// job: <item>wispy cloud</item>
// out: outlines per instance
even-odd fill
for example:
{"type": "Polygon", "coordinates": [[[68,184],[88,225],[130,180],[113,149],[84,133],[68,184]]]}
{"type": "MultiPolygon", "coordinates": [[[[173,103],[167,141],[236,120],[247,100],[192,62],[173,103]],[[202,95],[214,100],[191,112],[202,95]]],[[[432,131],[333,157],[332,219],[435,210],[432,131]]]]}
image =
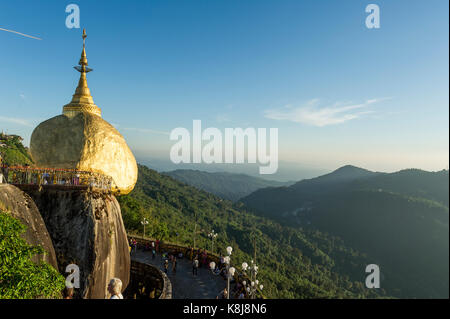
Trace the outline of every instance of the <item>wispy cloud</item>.
{"type": "Polygon", "coordinates": [[[19,32],[13,30],[3,29],[5,28],[0,28],[0,31],[4,31],[17,34],[22,36],[38,40],[42,40],[43,39],[33,36],[29,35],[19,32]]]}
{"type": "Polygon", "coordinates": [[[0,116],[0,121],[5,122],[7,122],[21,125],[29,127],[33,127],[33,124],[28,121],[29,120],[18,118],[12,118],[0,116]]]}
{"type": "Polygon", "coordinates": [[[357,104],[337,102],[331,105],[321,106],[319,99],[313,99],[307,102],[306,104],[299,107],[294,107],[291,105],[286,105],[284,108],[272,109],[264,111],[264,116],[267,118],[277,120],[286,120],[298,123],[321,127],[329,125],[339,124],[362,117],[364,115],[375,112],[367,108],[373,104],[389,98],[381,98],[379,99],[369,99],[362,103],[357,104]]]}

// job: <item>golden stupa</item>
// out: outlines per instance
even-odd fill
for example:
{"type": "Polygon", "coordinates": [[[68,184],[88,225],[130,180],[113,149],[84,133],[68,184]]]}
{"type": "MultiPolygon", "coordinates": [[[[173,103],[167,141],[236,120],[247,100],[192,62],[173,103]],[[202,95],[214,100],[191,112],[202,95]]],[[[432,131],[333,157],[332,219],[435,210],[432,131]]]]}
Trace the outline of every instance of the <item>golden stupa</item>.
{"type": "Polygon", "coordinates": [[[79,65],[74,68],[81,74],[74,96],[70,103],[63,107],[63,114],[54,117],[39,124],[32,133],[30,144],[30,151],[36,166],[46,168],[62,168],[99,173],[111,177],[113,181],[112,191],[118,194],[127,194],[133,189],[137,179],[137,165],[134,156],[120,133],[101,117],[101,109],[95,105],[87,84],[86,74],[93,70],[87,67],[88,64],[85,49],[86,32],[83,28],[83,48],[79,65]]]}

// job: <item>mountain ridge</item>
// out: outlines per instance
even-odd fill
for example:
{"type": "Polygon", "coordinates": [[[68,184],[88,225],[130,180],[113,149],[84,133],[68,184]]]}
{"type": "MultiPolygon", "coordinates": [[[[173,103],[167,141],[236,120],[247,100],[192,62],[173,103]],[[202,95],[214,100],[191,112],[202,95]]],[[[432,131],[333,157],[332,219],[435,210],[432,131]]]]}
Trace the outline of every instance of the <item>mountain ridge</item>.
{"type": "Polygon", "coordinates": [[[340,237],[350,246],[378,260],[382,263],[389,279],[390,292],[396,291],[395,285],[403,288],[399,296],[410,298],[448,298],[448,258],[449,216],[448,201],[449,179],[448,170],[429,172],[417,169],[407,169],[392,173],[380,173],[360,171],[352,168],[335,171],[325,176],[299,182],[289,187],[269,188],[259,190],[240,200],[241,204],[248,209],[282,224],[305,229],[315,229],[340,237]],[[350,172],[351,177],[337,178],[341,172],[350,172]],[[363,174],[351,174],[356,171],[363,174]]]}
{"type": "Polygon", "coordinates": [[[241,173],[221,172],[208,172],[197,170],[181,169],[162,173],[194,187],[214,194],[225,199],[236,201],[258,189],[269,187],[276,187],[285,185],[289,185],[292,183],[268,180],[241,173]]]}
{"type": "Polygon", "coordinates": [[[264,285],[265,295],[270,298],[372,298],[387,297],[385,290],[366,290],[360,273],[364,274],[365,265],[374,261],[356,250],[347,246],[340,238],[316,231],[303,231],[284,226],[239,207],[229,201],[181,182],[169,176],[161,174],[139,164],[139,176],[135,189],[129,194],[119,198],[125,225],[129,231],[142,231],[141,219],[145,216],[150,222],[146,229],[148,236],[192,246],[193,230],[196,229],[196,247],[209,248],[211,240],[207,235],[213,228],[218,235],[214,245],[219,253],[224,253],[227,246],[231,245],[233,249],[232,263],[238,265],[253,258],[254,251],[252,241],[256,240],[258,264],[260,268],[259,280],[264,285]]]}

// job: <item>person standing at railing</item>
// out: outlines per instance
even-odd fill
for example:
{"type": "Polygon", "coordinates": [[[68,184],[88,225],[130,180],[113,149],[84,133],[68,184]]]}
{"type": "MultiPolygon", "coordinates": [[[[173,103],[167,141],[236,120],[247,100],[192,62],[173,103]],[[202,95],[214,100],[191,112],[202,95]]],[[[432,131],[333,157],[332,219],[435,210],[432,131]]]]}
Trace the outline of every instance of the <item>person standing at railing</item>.
{"type": "Polygon", "coordinates": [[[193,275],[196,276],[198,275],[198,271],[199,263],[197,256],[196,256],[193,261],[193,275]]]}
{"type": "Polygon", "coordinates": [[[47,173],[43,173],[42,176],[43,181],[42,184],[47,185],[48,183],[48,181],[50,177],[51,176],[47,173]]]}
{"type": "Polygon", "coordinates": [[[129,242],[130,250],[130,254],[132,252],[133,244],[134,239],[132,238],[131,237],[129,242]]]}
{"type": "Polygon", "coordinates": [[[168,259],[165,259],[164,262],[164,272],[167,274],[168,273],[169,263],[168,259]]]}

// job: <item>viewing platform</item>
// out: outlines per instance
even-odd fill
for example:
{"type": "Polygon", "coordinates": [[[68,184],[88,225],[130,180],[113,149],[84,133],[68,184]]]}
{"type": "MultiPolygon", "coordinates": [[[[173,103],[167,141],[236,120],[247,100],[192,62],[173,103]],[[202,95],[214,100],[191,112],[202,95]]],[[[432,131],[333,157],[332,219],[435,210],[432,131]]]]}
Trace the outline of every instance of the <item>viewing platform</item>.
{"type": "Polygon", "coordinates": [[[123,293],[126,299],[172,299],[172,285],[170,280],[167,275],[156,266],[141,261],[131,260],[131,266],[130,283],[123,293]]]}
{"type": "Polygon", "coordinates": [[[3,182],[6,183],[11,184],[25,191],[28,190],[36,190],[41,188],[48,188],[64,190],[91,190],[101,192],[108,192],[112,191],[112,178],[98,173],[86,171],[80,171],[71,169],[41,168],[26,166],[0,166],[0,173],[3,177],[3,182]]]}
{"type": "MultiPolygon", "coordinates": [[[[151,243],[156,241],[154,239],[144,238],[138,235],[128,234],[128,239],[132,238],[135,239],[138,245],[136,251],[132,250],[131,255],[132,263],[137,262],[152,265],[161,271],[164,269],[164,262],[163,253],[183,253],[183,258],[177,258],[177,263],[176,272],[172,272],[172,264],[170,261],[167,276],[171,283],[171,297],[175,299],[215,299],[226,286],[226,279],[220,275],[214,274],[209,268],[209,263],[213,261],[219,266],[220,260],[220,255],[207,252],[207,265],[199,268],[197,277],[192,275],[192,260],[190,254],[190,247],[164,241],[160,241],[155,258],[153,258],[151,250],[144,250],[145,247],[151,247],[151,243]]],[[[232,280],[232,284],[241,283],[244,281],[250,282],[249,277],[243,272],[237,269],[232,280]]],[[[257,291],[257,299],[266,299],[259,288],[257,291]]]]}

